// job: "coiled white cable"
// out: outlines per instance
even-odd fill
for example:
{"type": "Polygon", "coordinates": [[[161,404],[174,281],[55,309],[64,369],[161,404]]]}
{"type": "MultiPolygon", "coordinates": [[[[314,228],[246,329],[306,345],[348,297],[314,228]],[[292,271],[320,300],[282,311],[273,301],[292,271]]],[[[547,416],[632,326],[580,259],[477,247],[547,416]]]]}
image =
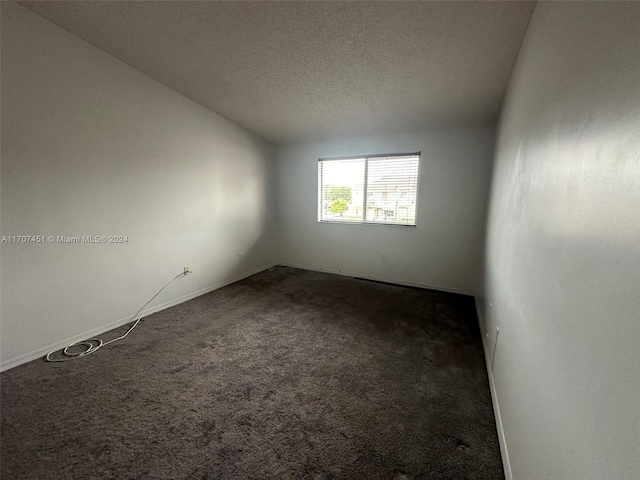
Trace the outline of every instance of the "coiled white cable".
{"type": "Polygon", "coordinates": [[[134,316],[134,324],[121,336],[105,342],[98,338],[94,338],[73,343],[61,350],[61,357],[52,359],[52,355],[60,350],[54,350],[48,353],[44,359],[48,362],[62,362],[71,360],[95,353],[96,351],[105,346],[125,338],[129,333],[135,329],[144,316],[145,310],[148,305],[166,288],[173,282],[179,278],[192,273],[191,269],[185,268],[185,271],[177,275],[167,283],[152,297],[142,306],[134,316]],[[77,352],[71,352],[70,349],[83,346],[85,350],[77,352]]]}

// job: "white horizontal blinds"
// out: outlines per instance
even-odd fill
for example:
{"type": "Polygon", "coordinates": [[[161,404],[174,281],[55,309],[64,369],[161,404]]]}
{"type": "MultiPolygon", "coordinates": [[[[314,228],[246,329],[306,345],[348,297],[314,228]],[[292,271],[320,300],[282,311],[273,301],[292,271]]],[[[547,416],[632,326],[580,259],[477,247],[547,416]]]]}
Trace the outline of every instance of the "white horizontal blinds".
{"type": "Polygon", "coordinates": [[[362,222],[364,217],[364,210],[363,212],[365,185],[365,158],[321,160],[318,163],[318,191],[319,195],[318,210],[318,220],[323,221],[354,222],[362,222]]]}
{"type": "Polygon", "coordinates": [[[359,158],[320,159],[318,163],[318,220],[333,222],[394,224],[405,225],[416,225],[416,211],[419,169],[419,154],[377,155],[359,158]]]}
{"type": "Polygon", "coordinates": [[[367,168],[366,222],[411,225],[416,225],[416,211],[419,165],[419,155],[414,155],[402,156],[372,157],[367,159],[367,168]]]}

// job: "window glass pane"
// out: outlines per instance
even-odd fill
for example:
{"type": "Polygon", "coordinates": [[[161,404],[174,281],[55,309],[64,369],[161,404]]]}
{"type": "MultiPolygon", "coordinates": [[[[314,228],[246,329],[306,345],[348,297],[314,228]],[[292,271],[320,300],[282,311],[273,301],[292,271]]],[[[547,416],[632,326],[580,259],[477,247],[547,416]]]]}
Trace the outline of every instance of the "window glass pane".
{"type": "Polygon", "coordinates": [[[319,207],[319,219],[327,221],[341,221],[350,222],[363,220],[364,178],[365,158],[358,159],[340,160],[319,161],[319,192],[320,196],[319,207]]]}
{"type": "Polygon", "coordinates": [[[367,193],[366,222],[394,223],[414,225],[416,221],[416,209],[418,178],[418,156],[410,157],[381,157],[368,159],[367,176],[367,193]]]}

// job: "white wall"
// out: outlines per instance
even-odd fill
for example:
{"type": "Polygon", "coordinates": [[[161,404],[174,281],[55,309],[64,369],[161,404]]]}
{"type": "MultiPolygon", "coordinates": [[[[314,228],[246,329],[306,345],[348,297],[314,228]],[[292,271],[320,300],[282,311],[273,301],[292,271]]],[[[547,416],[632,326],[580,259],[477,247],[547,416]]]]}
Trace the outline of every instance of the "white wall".
{"type": "Polygon", "coordinates": [[[501,327],[493,372],[513,477],[518,480],[602,480],[640,479],[640,3],[540,2],[536,8],[511,81],[501,122],[489,214],[487,249],[487,290],[483,305],[489,346],[493,344],[496,326],[501,327]]]}
{"type": "Polygon", "coordinates": [[[127,235],[130,243],[118,245],[64,244],[2,244],[1,360],[3,369],[28,360],[71,337],[80,339],[88,332],[105,330],[109,325],[127,320],[163,284],[188,265],[195,273],[173,284],[155,303],[164,303],[201,293],[212,287],[275,263],[272,235],[274,205],[272,175],[275,149],[269,144],[18,5],[2,1],[2,219],[2,235],[127,235]]]}
{"type": "Polygon", "coordinates": [[[278,149],[278,205],[280,232],[280,260],[287,264],[394,281],[470,293],[478,291],[480,285],[486,203],[494,144],[494,129],[490,126],[446,129],[284,146],[278,149]],[[317,158],[383,153],[396,153],[422,151],[420,174],[417,227],[317,223],[317,158]],[[384,263],[381,259],[382,255],[388,256],[384,263]]]}

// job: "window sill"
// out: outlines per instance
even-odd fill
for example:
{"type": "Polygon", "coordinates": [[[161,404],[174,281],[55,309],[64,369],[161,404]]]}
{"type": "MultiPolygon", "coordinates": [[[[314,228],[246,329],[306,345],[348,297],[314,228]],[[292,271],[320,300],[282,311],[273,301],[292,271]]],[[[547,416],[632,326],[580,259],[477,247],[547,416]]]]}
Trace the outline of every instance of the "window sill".
{"type": "Polygon", "coordinates": [[[377,226],[402,227],[416,228],[418,226],[415,224],[391,223],[385,222],[387,223],[379,222],[368,222],[346,221],[338,221],[322,220],[318,220],[317,223],[324,224],[354,225],[377,226]]]}

